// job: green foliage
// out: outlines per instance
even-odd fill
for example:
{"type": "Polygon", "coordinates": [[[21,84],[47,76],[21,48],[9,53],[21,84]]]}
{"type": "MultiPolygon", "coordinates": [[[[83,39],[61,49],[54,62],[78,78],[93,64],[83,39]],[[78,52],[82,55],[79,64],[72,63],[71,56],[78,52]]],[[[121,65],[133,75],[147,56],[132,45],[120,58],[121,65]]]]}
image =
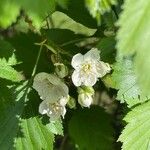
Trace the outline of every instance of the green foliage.
{"type": "Polygon", "coordinates": [[[135,62],[136,70],[139,81],[141,85],[141,89],[147,94],[149,94],[150,83],[150,79],[149,75],[150,65],[149,66],[150,60],[150,55],[149,51],[150,43],[150,35],[149,37],[150,31],[150,6],[150,2],[149,0],[145,1],[141,0],[137,2],[136,0],[130,1],[131,0],[126,0],[124,6],[124,10],[122,13],[118,22],[118,24],[120,27],[117,38],[118,42],[117,47],[119,51],[125,55],[130,55],[136,53],[135,62]]]}
{"type": "Polygon", "coordinates": [[[38,30],[40,29],[45,18],[47,16],[54,11],[55,7],[55,2],[54,0],[48,1],[50,0],[44,0],[41,2],[40,0],[34,1],[26,0],[22,1],[18,0],[2,0],[0,3],[0,11],[1,9],[0,18],[0,27],[5,28],[9,27],[12,23],[16,22],[17,17],[20,15],[21,8],[22,9],[24,10],[26,15],[28,16],[29,20],[31,20],[33,26],[38,30]]]}
{"type": "Polygon", "coordinates": [[[81,34],[89,36],[91,36],[95,33],[96,29],[92,29],[85,26],[77,22],[76,22],[68,16],[65,14],[61,12],[57,11],[52,14],[53,28],[66,29],[70,30],[77,34],[81,34]]]}
{"type": "Polygon", "coordinates": [[[72,0],[68,0],[67,4],[66,1],[67,0],[63,0],[62,2],[64,5],[65,6],[61,5],[60,4],[61,8],[57,7],[59,8],[56,9],[66,14],[71,18],[77,22],[78,22],[88,27],[93,28],[97,27],[97,25],[96,20],[92,18],[92,15],[91,17],[86,7],[85,6],[84,0],[75,0],[77,1],[72,0]]]}
{"type": "Polygon", "coordinates": [[[38,115],[38,111],[37,113],[39,102],[39,98],[34,92],[29,89],[29,85],[25,83],[24,85],[16,86],[18,87],[12,86],[11,88],[7,88],[7,92],[0,93],[1,99],[1,104],[0,109],[1,113],[0,118],[1,123],[0,127],[1,131],[0,141],[0,146],[2,150],[8,149],[12,149],[13,145],[17,150],[24,149],[53,149],[53,145],[54,137],[53,133],[58,134],[63,134],[62,131],[62,127],[59,121],[54,124],[50,123],[44,124],[38,115]],[[9,100],[8,98],[9,95],[9,100]]]}
{"type": "Polygon", "coordinates": [[[100,40],[96,47],[100,50],[101,57],[101,61],[102,60],[111,64],[114,63],[115,59],[116,52],[115,48],[115,44],[116,42],[113,36],[109,37],[105,37],[101,39],[100,40]]]}
{"type": "Polygon", "coordinates": [[[98,23],[102,22],[101,21],[101,15],[102,15],[106,12],[110,11],[111,9],[111,5],[115,5],[116,4],[116,0],[85,0],[86,4],[87,7],[92,16],[97,19],[98,23]]]}
{"type": "Polygon", "coordinates": [[[84,150],[84,149],[91,150],[101,149],[104,150],[108,150],[112,149],[113,141],[113,130],[111,124],[111,119],[109,115],[104,112],[104,110],[99,107],[92,107],[89,109],[83,109],[79,110],[76,112],[74,112],[74,114],[70,121],[69,126],[69,133],[70,135],[77,145],[79,149],[84,150]]]}
{"type": "MultiPolygon", "coordinates": [[[[12,149],[21,150],[56,150],[60,149],[101,150],[119,150],[122,148],[115,142],[120,134],[119,141],[123,143],[122,150],[146,150],[150,149],[150,135],[149,130],[150,124],[149,113],[150,104],[149,100],[150,78],[149,74],[150,66],[150,54],[149,50],[150,44],[150,0],[131,0],[51,0],[32,0],[0,0],[0,113],[0,150],[12,149]],[[84,54],[92,48],[98,48],[100,51],[100,60],[110,64],[112,69],[107,75],[102,78],[92,87],[76,87],[71,79],[73,74],[72,59],[78,53],[84,54]],[[86,98],[85,101],[90,101],[99,106],[90,106],[90,108],[81,108],[77,99],[80,98],[78,90],[82,88],[92,89],[92,96],[86,98]],[[131,110],[124,119],[127,123],[120,136],[122,109],[128,109],[125,105],[120,105],[119,103],[125,102],[131,110]],[[59,116],[57,120],[53,120],[51,116],[59,116]],[[123,5],[123,10],[119,19],[118,17],[123,5]],[[104,110],[105,109],[112,114],[107,114],[104,110]],[[120,102],[115,102],[116,98],[120,102]],[[40,116],[39,112],[44,114],[40,116]],[[116,28],[116,20],[118,23],[116,28]],[[46,103],[41,102],[46,101],[46,103]]],[[[91,68],[93,62],[88,63],[88,58],[83,66],[85,72],[91,72],[91,76],[90,81],[93,76],[94,68],[91,68]]],[[[102,62],[100,67],[97,62],[99,73],[107,68],[102,62]]],[[[75,79],[80,80],[86,73],[80,73],[75,79]]],[[[79,67],[79,64],[82,59],[73,63],[79,67]]],[[[94,57],[91,54],[89,58],[94,57]]],[[[74,69],[78,71],[82,69],[74,69]]]]}
{"type": "Polygon", "coordinates": [[[123,142],[122,149],[125,150],[132,150],[136,149],[141,150],[149,150],[150,148],[150,130],[149,132],[150,124],[150,102],[147,102],[143,104],[136,107],[128,113],[124,119],[128,124],[127,124],[125,128],[122,132],[121,136],[119,137],[119,141],[123,142]]]}
{"type": "Polygon", "coordinates": [[[0,41],[0,77],[3,78],[16,82],[18,82],[24,79],[23,75],[15,70],[13,67],[14,66],[18,64],[16,57],[14,53],[14,48],[8,43],[4,41],[0,41]]]}
{"type": "Polygon", "coordinates": [[[121,102],[123,102],[125,101],[128,105],[130,107],[139,103],[141,103],[147,100],[148,99],[146,95],[143,95],[137,82],[137,78],[134,71],[133,67],[133,63],[131,59],[132,58],[127,58],[123,59],[118,59],[118,63],[117,61],[113,68],[114,70],[113,74],[112,75],[111,79],[114,85],[113,84],[113,88],[115,88],[119,90],[117,95],[117,99],[121,100],[121,102]]]}

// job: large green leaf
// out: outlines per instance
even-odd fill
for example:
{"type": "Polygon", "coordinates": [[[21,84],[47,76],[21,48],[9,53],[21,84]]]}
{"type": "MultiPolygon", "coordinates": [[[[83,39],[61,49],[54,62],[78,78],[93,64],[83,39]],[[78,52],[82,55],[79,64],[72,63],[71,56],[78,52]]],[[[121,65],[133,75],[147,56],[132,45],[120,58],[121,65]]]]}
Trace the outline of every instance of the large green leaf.
{"type": "Polygon", "coordinates": [[[38,95],[34,92],[29,89],[29,85],[25,83],[25,84],[18,86],[16,86],[6,87],[6,84],[1,84],[3,90],[0,90],[0,123],[1,121],[0,128],[1,132],[0,139],[0,146],[1,150],[13,149],[13,147],[18,150],[30,149],[37,150],[46,149],[53,150],[54,134],[52,133],[59,134],[63,134],[61,122],[59,121],[55,123],[49,123],[47,122],[48,120],[44,123],[38,114],[38,109],[40,101],[38,95]]]}
{"type": "Polygon", "coordinates": [[[71,18],[77,22],[78,22],[88,27],[93,28],[97,27],[96,19],[95,21],[92,17],[92,15],[91,17],[86,7],[85,6],[84,0],[60,0],[62,1],[61,3],[61,5],[59,1],[60,6],[63,8],[57,8],[57,10],[58,10],[65,13],[66,14],[71,18]]]}
{"type": "Polygon", "coordinates": [[[71,137],[77,145],[80,150],[97,150],[99,149],[104,150],[108,150],[112,149],[113,145],[113,130],[111,124],[111,119],[109,115],[104,112],[100,107],[92,107],[89,109],[83,109],[76,111],[70,121],[69,126],[69,133],[71,137]]]}
{"type": "Polygon", "coordinates": [[[124,6],[123,5],[124,10],[121,15],[118,24],[120,27],[117,38],[118,40],[117,49],[118,47],[119,52],[123,53],[124,55],[128,55],[136,53],[135,62],[136,69],[138,74],[138,78],[142,88],[141,89],[147,94],[149,93],[150,85],[150,78],[149,74],[150,66],[150,54],[149,50],[150,44],[150,17],[150,0],[139,0],[138,2],[135,0],[126,0],[124,6]]]}
{"type": "Polygon", "coordinates": [[[124,119],[128,124],[126,126],[119,138],[119,141],[123,142],[122,149],[125,150],[149,150],[150,148],[150,102],[147,102],[141,105],[136,107],[128,113],[124,119]]]}
{"type": "Polygon", "coordinates": [[[76,34],[81,34],[89,36],[92,36],[96,31],[96,29],[92,29],[85,26],[77,22],[76,22],[68,16],[65,14],[61,12],[59,12],[57,11],[53,13],[51,17],[53,22],[53,27],[56,28],[63,29],[67,29],[72,31],[76,34]]]}
{"type": "MultiPolygon", "coordinates": [[[[15,49],[15,52],[17,60],[21,63],[16,66],[17,70],[22,71],[25,76],[27,79],[30,78],[33,68],[34,64],[35,64],[38,53],[40,47],[35,45],[34,43],[36,43],[41,42],[40,37],[38,35],[31,33],[27,33],[29,34],[16,34],[14,37],[7,39],[15,49]]],[[[52,66],[50,62],[47,58],[46,56],[47,56],[45,49],[43,49],[41,53],[41,54],[38,66],[37,67],[37,72],[42,72],[52,71],[52,66]]]]}
{"type": "Polygon", "coordinates": [[[53,12],[55,8],[55,1],[53,0],[45,0],[41,1],[39,0],[35,1],[25,0],[22,1],[18,0],[1,0],[0,3],[0,27],[5,28],[9,27],[14,21],[15,23],[18,15],[19,17],[20,13],[20,11],[22,8],[31,20],[32,22],[32,24],[38,31],[42,25],[42,23],[46,17],[47,16],[53,12]]]}
{"type": "Polygon", "coordinates": [[[119,59],[116,63],[113,68],[114,70],[113,75],[112,73],[111,79],[113,83],[113,88],[115,88],[119,90],[117,95],[117,99],[118,99],[122,102],[126,102],[128,105],[130,107],[136,104],[141,103],[147,100],[148,99],[147,96],[143,95],[141,92],[141,90],[137,82],[137,78],[134,71],[133,67],[133,63],[131,59],[132,58],[127,58],[123,59],[119,59]]]}

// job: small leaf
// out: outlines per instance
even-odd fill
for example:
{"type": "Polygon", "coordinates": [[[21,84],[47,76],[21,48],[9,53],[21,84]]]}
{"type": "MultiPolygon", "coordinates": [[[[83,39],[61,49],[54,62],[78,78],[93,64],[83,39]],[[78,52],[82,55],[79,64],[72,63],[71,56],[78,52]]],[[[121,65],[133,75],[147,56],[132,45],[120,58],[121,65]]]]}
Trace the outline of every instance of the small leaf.
{"type": "Polygon", "coordinates": [[[15,70],[11,65],[15,65],[16,63],[16,61],[14,55],[12,55],[12,58],[11,56],[7,62],[5,58],[1,59],[0,60],[0,77],[6,79],[16,82],[18,82],[24,79],[23,75],[15,70]]]}

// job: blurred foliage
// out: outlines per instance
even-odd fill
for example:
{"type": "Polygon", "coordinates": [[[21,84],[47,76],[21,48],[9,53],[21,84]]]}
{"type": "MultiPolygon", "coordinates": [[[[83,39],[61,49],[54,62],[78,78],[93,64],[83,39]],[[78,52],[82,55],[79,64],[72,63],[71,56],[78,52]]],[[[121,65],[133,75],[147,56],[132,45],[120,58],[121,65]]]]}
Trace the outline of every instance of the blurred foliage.
{"type": "Polygon", "coordinates": [[[21,150],[31,149],[40,150],[51,150],[55,149],[64,150],[78,149],[85,150],[120,150],[121,146],[117,142],[118,137],[122,144],[122,150],[132,150],[136,149],[143,150],[148,150],[150,136],[149,129],[150,125],[149,120],[149,95],[150,79],[149,75],[150,65],[149,53],[150,41],[150,0],[145,1],[141,0],[137,1],[124,0],[42,0],[33,1],[25,0],[0,0],[0,113],[0,132],[0,150],[14,149],[21,150]],[[110,64],[112,69],[110,73],[97,82],[98,83],[94,86],[95,92],[94,100],[96,101],[95,105],[88,108],[81,108],[77,101],[78,96],[77,89],[73,84],[71,79],[71,75],[73,71],[71,64],[72,57],[78,53],[84,54],[93,47],[100,49],[100,60],[110,64]],[[67,88],[69,92],[70,97],[67,106],[67,113],[65,119],[60,119],[54,122],[49,122],[49,117],[38,114],[39,104],[45,99],[55,101],[63,95],[61,90],[67,88]],[[67,69],[67,73],[64,75],[58,73],[58,64],[63,64],[67,69]],[[124,121],[120,121],[125,112],[127,113],[124,121]],[[33,82],[40,73],[39,78],[33,86],[33,82]],[[125,129],[120,133],[126,121],[125,129]],[[41,75],[41,72],[45,72],[45,76],[41,75]],[[43,100],[40,96],[46,96],[43,100]],[[36,88],[37,92],[32,88],[36,88]],[[124,105],[119,103],[125,103],[124,105]]]}

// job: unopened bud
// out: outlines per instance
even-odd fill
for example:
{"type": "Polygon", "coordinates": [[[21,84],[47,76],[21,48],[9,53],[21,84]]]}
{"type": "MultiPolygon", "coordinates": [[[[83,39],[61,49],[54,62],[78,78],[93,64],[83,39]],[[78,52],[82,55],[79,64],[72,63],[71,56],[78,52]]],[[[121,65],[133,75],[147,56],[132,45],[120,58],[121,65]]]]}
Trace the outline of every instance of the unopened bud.
{"type": "Polygon", "coordinates": [[[70,109],[76,108],[76,102],[74,98],[70,97],[68,102],[67,105],[70,109]]]}
{"type": "Polygon", "coordinates": [[[93,98],[91,94],[85,93],[81,93],[83,94],[79,94],[78,97],[78,101],[81,106],[86,107],[90,107],[91,103],[92,105],[93,99],[93,98]]]}
{"type": "Polygon", "coordinates": [[[53,64],[55,65],[55,71],[57,75],[61,78],[63,78],[67,76],[68,74],[68,70],[67,66],[66,66],[62,63],[57,63],[53,64]]]}

